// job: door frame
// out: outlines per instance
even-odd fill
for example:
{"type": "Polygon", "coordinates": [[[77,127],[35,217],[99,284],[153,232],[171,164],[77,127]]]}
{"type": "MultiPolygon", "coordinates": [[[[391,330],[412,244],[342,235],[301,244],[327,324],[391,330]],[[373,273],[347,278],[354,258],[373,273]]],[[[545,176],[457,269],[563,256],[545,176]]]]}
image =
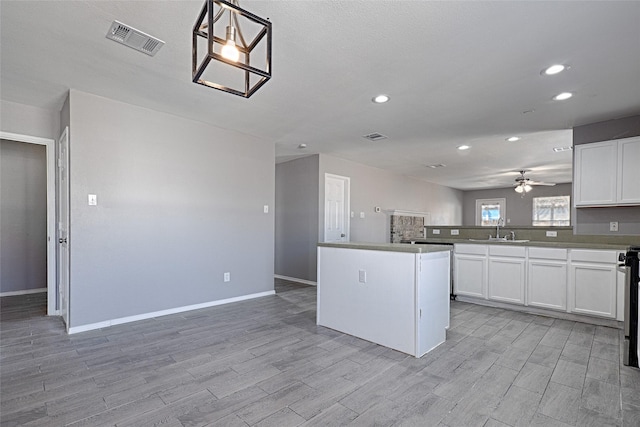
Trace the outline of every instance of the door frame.
{"type": "Polygon", "coordinates": [[[350,241],[350,177],[341,176],[329,173],[324,174],[323,198],[324,198],[322,207],[323,217],[323,241],[327,242],[327,229],[326,206],[327,198],[326,194],[327,178],[337,179],[345,182],[344,219],[346,243],[350,241]]]}
{"type": "Polygon", "coordinates": [[[57,307],[58,298],[56,290],[57,271],[56,270],[56,252],[57,248],[56,241],[56,203],[55,186],[56,182],[55,149],[55,140],[52,139],[0,131],[0,138],[13,141],[41,145],[45,145],[46,155],[46,167],[47,221],[47,315],[55,315],[59,314],[57,307]]]}

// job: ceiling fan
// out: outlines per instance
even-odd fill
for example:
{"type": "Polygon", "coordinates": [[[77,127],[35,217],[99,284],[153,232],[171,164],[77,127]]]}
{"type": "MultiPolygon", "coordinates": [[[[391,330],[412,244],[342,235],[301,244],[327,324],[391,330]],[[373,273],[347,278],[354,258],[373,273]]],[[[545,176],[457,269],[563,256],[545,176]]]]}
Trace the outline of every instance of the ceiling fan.
{"type": "Polygon", "coordinates": [[[551,183],[535,181],[525,177],[525,170],[519,171],[520,175],[515,179],[516,183],[515,185],[515,192],[524,194],[530,192],[533,186],[555,186],[555,183],[551,183]]]}

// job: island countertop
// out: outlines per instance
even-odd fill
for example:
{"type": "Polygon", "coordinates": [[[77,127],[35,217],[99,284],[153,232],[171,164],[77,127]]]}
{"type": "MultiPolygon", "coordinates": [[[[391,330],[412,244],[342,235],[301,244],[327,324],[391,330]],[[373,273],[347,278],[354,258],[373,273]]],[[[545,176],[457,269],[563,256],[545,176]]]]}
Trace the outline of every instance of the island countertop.
{"type": "Polygon", "coordinates": [[[416,253],[426,253],[450,251],[454,248],[450,245],[438,244],[418,244],[420,245],[401,243],[379,243],[357,242],[346,242],[342,243],[318,243],[318,247],[326,247],[350,249],[371,250],[393,252],[416,253]]]}

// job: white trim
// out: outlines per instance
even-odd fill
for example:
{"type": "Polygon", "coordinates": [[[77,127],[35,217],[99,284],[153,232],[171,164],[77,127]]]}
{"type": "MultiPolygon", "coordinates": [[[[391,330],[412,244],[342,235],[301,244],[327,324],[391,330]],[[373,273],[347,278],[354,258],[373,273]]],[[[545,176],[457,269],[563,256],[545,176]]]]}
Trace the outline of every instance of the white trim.
{"type": "Polygon", "coordinates": [[[25,290],[16,291],[0,292],[0,297],[14,296],[18,295],[22,295],[40,293],[47,292],[47,288],[46,287],[44,288],[40,288],[25,290]]]}
{"type": "Polygon", "coordinates": [[[163,316],[194,310],[216,306],[236,302],[262,297],[276,294],[274,290],[220,300],[186,306],[179,307],[131,316],[94,323],[69,328],[68,333],[73,334],[112,326],[120,324],[127,323],[163,316]]]}
{"type": "Polygon", "coordinates": [[[279,279],[305,284],[313,286],[317,286],[317,282],[298,278],[280,275],[274,274],[274,278],[279,279]]]}
{"type": "Polygon", "coordinates": [[[56,221],[55,190],[56,176],[55,157],[55,140],[53,139],[31,136],[0,131],[0,138],[3,139],[40,145],[44,145],[46,150],[47,202],[47,315],[56,315],[60,313],[56,309],[57,296],[56,293],[56,238],[57,234],[55,225],[56,221]]]}

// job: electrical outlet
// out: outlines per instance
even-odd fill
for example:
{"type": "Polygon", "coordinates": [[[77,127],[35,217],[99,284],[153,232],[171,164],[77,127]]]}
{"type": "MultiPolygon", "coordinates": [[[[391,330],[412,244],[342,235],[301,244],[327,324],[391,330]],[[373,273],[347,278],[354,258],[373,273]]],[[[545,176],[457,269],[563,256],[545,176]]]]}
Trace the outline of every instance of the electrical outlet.
{"type": "Polygon", "coordinates": [[[350,217],[353,218],[355,217],[355,212],[351,211],[350,213],[350,217]]]}
{"type": "Polygon", "coordinates": [[[441,234],[440,233],[440,229],[433,229],[432,232],[432,234],[437,235],[441,234]]]}
{"type": "Polygon", "coordinates": [[[546,237],[557,237],[557,231],[546,231],[546,237]]]}
{"type": "Polygon", "coordinates": [[[459,235],[459,230],[457,229],[452,229],[451,231],[450,229],[450,234],[453,235],[459,235]]]}
{"type": "Polygon", "coordinates": [[[362,283],[366,283],[366,271],[364,270],[359,270],[359,282],[362,283]]]}
{"type": "Polygon", "coordinates": [[[224,282],[230,282],[230,272],[225,272],[223,278],[224,282]]]}
{"type": "Polygon", "coordinates": [[[613,221],[615,222],[610,222],[610,231],[613,232],[618,232],[619,229],[618,226],[619,225],[617,221],[613,221]]]}
{"type": "Polygon", "coordinates": [[[360,217],[361,219],[365,218],[365,214],[364,212],[360,212],[360,217]]]}

